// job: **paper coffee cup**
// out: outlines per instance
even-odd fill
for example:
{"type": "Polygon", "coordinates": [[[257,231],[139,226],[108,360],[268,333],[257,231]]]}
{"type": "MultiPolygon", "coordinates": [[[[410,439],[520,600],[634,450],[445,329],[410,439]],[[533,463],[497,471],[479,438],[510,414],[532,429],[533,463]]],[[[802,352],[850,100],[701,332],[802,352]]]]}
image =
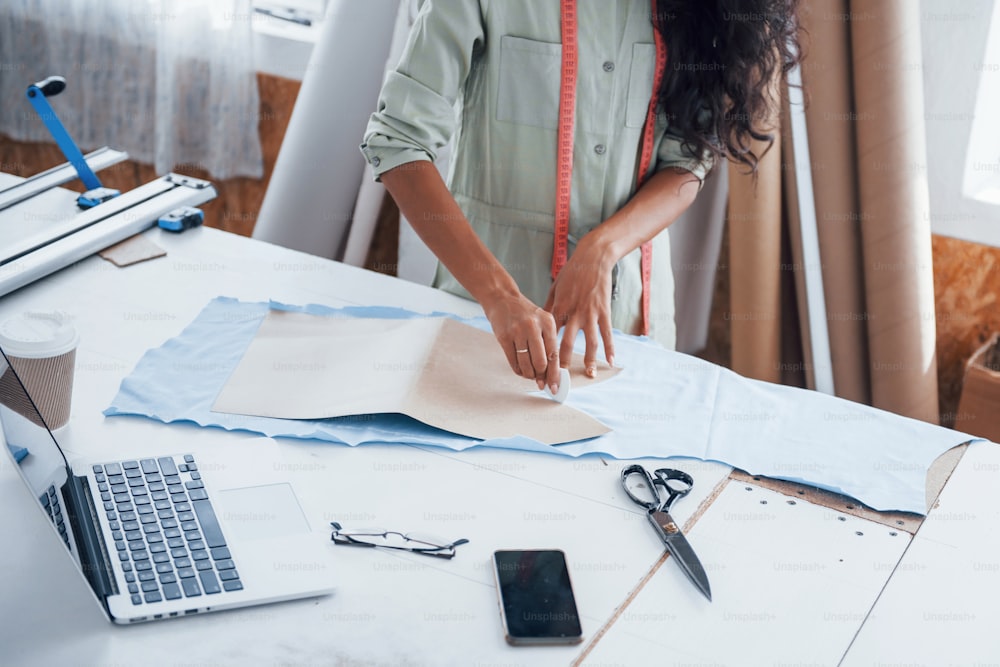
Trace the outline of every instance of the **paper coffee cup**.
{"type": "MultiPolygon", "coordinates": [[[[0,343],[11,364],[48,427],[54,431],[69,422],[76,352],[80,336],[65,314],[54,312],[26,312],[0,322],[0,343]]],[[[0,381],[0,390],[3,399],[16,398],[16,385],[10,385],[14,378],[4,376],[0,381]]],[[[33,418],[30,408],[26,417],[33,418]]]]}

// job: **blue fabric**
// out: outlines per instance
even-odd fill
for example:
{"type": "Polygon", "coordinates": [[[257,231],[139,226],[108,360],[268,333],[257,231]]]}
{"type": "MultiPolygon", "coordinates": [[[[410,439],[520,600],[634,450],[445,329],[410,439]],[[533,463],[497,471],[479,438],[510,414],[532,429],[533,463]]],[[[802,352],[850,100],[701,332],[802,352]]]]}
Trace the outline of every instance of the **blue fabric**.
{"type": "MultiPolygon", "coordinates": [[[[819,393],[746,379],[728,370],[693,357],[664,349],[647,339],[616,333],[616,362],[623,370],[611,380],[572,390],[566,403],[587,413],[614,429],[604,436],[553,447],[522,437],[482,441],[445,432],[401,415],[369,415],[320,420],[273,419],[211,412],[211,407],[271,307],[332,317],[403,318],[424,316],[401,309],[384,307],[331,308],[315,305],[301,307],[274,303],[247,303],[222,297],[213,300],[179,336],[146,353],[122,385],[105,415],[141,415],[164,422],[189,421],[204,426],[249,431],[275,437],[305,438],[352,445],[377,442],[441,446],[454,450],[484,446],[549,453],[574,457],[597,453],[621,459],[649,457],[689,457],[719,461],[752,473],[807,483],[852,496],[876,509],[925,513],[925,478],[927,469],[943,451],[973,438],[967,435],[819,393]]],[[[460,321],[488,331],[489,326],[484,317],[460,321]]]]}
{"type": "Polygon", "coordinates": [[[11,453],[14,459],[15,463],[20,463],[29,453],[28,449],[21,447],[12,445],[8,443],[7,446],[11,453]]]}

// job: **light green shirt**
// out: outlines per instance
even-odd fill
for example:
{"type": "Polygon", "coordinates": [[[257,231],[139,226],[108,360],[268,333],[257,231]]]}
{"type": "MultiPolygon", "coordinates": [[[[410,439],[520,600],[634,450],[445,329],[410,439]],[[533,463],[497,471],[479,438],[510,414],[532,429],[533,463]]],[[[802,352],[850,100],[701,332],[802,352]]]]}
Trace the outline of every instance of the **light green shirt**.
{"type": "MultiPolygon", "coordinates": [[[[377,177],[387,170],[414,160],[432,160],[457,131],[449,187],[473,228],[516,281],[524,295],[542,305],[550,289],[554,227],[556,151],[561,61],[560,0],[424,0],[397,67],[388,74],[361,148],[377,177]]],[[[653,89],[655,53],[650,0],[578,0],[578,73],[574,157],[569,239],[571,254],[576,241],[623,206],[634,193],[642,130],[653,89]]],[[[669,348],[675,347],[673,292],[668,233],[663,232],[654,239],[651,291],[650,335],[669,348]]],[[[641,283],[639,250],[620,260],[613,277],[612,318],[614,327],[635,334],[641,323],[641,283]]],[[[667,132],[667,119],[661,112],[656,125],[655,159],[650,170],[680,167],[703,179],[712,164],[683,149],[679,140],[667,132]]],[[[468,294],[441,264],[434,284],[468,298],[468,294]]]]}

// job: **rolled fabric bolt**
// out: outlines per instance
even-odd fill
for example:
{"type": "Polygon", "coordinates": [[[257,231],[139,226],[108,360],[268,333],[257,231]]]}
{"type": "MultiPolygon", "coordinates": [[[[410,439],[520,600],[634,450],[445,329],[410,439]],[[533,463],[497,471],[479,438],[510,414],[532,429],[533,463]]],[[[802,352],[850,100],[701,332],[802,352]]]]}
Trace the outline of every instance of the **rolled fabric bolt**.
{"type": "Polygon", "coordinates": [[[566,368],[561,368],[560,372],[559,389],[557,393],[553,394],[550,387],[546,385],[545,390],[556,402],[561,403],[565,402],[570,390],[571,383],[569,370],[566,368]]]}

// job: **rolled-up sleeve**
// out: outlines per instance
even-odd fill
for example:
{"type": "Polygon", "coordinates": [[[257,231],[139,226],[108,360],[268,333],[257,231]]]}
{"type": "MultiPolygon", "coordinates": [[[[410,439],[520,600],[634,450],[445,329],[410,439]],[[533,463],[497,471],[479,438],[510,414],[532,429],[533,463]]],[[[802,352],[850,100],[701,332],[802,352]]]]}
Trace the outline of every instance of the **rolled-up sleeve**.
{"type": "Polygon", "coordinates": [[[485,39],[483,24],[484,0],[423,0],[398,65],[388,73],[382,87],[376,111],[370,117],[361,148],[378,181],[384,172],[406,163],[421,160],[433,161],[439,152],[451,139],[457,124],[455,104],[485,39]]]}
{"type": "Polygon", "coordinates": [[[678,168],[688,171],[698,178],[702,184],[714,165],[714,157],[707,151],[700,157],[684,145],[683,140],[667,131],[658,147],[657,156],[656,171],[671,168],[678,168]]]}

